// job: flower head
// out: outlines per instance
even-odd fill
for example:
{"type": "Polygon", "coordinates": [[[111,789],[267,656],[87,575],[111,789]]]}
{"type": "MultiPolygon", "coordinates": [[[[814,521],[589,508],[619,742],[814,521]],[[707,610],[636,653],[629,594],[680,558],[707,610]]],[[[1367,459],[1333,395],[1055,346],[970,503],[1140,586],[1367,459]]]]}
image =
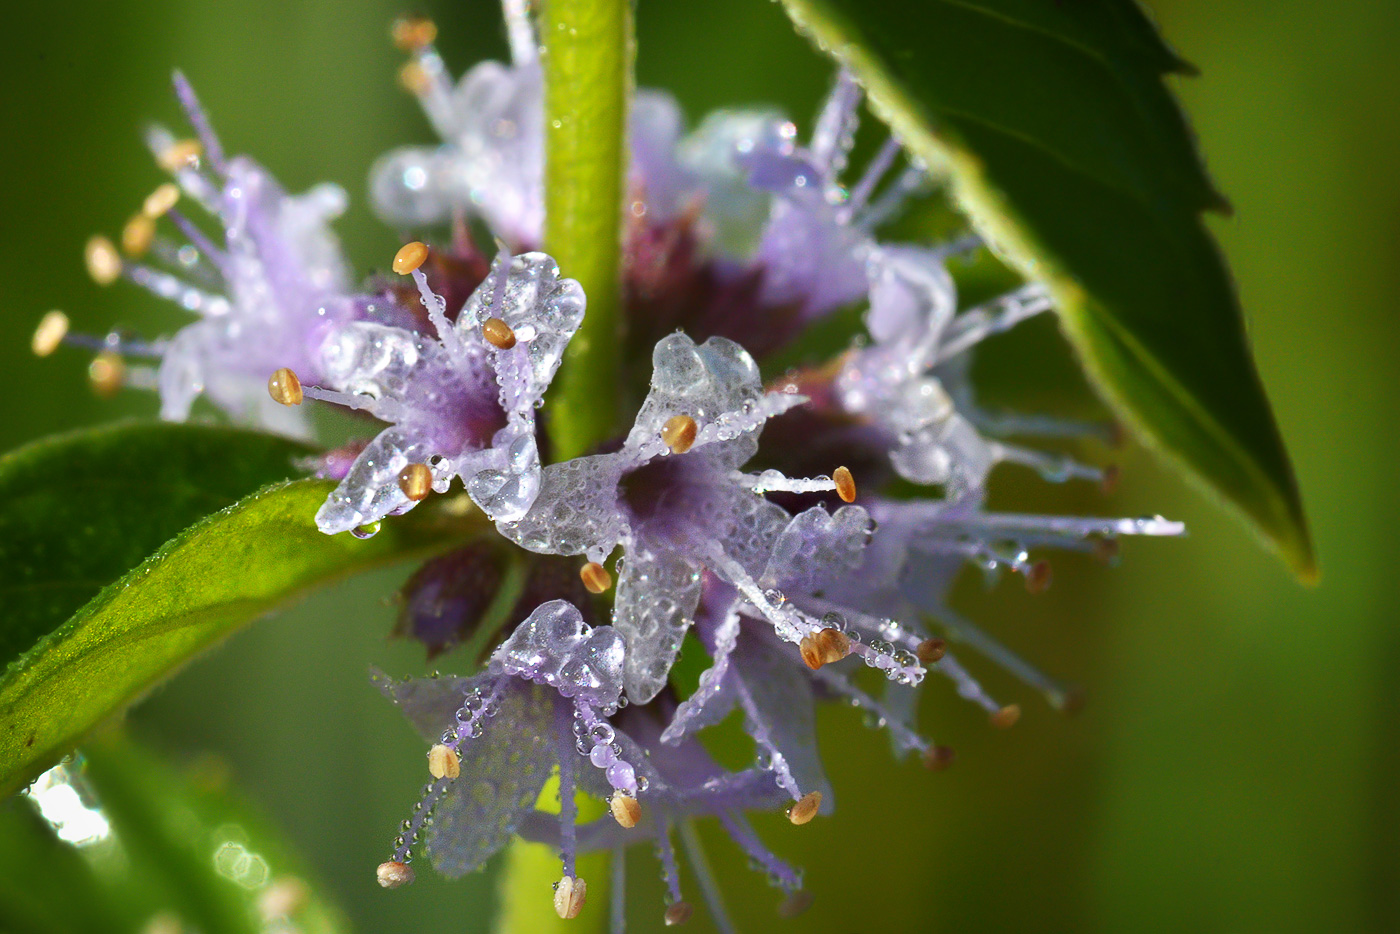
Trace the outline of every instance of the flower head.
{"type": "Polygon", "coordinates": [[[800,875],[763,847],[742,815],[745,810],[777,808],[784,795],[770,770],[758,767],[727,773],[693,739],[662,744],[662,722],[652,710],[621,709],[623,640],[611,626],[587,627],[575,606],[558,600],[540,605],[493,654],[485,672],[472,678],[431,678],[395,681],[376,673],[375,680],[432,745],[428,765],[433,777],[378,874],[391,885],[402,884],[417,847],[446,875],[458,876],[478,868],[515,834],[559,848],[564,882],[572,889],[578,885],[576,858],[581,851],[612,850],[646,839],[654,839],[672,906],[681,902],[680,876],[671,834],[678,825],[698,872],[705,863],[683,823],[696,816],[718,816],[738,843],[786,890],[800,888],[800,875]],[[578,790],[609,801],[611,814],[580,824],[574,797],[578,790]],[[559,780],[558,814],[536,809],[547,779],[556,769],[559,780]]]}
{"type": "MultiPolygon", "coordinates": [[[[415,94],[443,143],[435,147],[403,147],[384,155],[371,170],[371,197],[379,213],[395,223],[418,225],[447,221],[456,211],[481,218],[497,236],[520,248],[536,248],[542,243],[544,216],[544,132],[543,81],[538,42],[525,2],[506,0],[505,8],[512,63],[488,61],[475,65],[454,86],[445,64],[428,35],[402,43],[413,56],[401,74],[404,85],[415,94]]],[[[669,215],[679,204],[681,175],[674,165],[673,149],[680,130],[680,111],[670,94],[642,90],[634,98],[629,129],[633,157],[632,186],[645,197],[650,212],[659,216],[669,215]]]]}
{"type": "Polygon", "coordinates": [[[200,317],[168,339],[146,344],[111,336],[100,341],[73,335],[68,340],[104,351],[157,358],[160,366],[153,379],[146,370],[131,370],[135,382],[154,385],[160,392],[163,419],[185,420],[195,399],[202,395],[236,419],[286,433],[304,435],[309,430],[298,413],[273,404],[265,391],[269,372],[287,366],[315,381],[325,378],[319,348],[334,329],[356,320],[396,320],[393,304],[354,290],[330,222],[344,210],[346,198],[340,187],[324,183],[299,196],[288,195],[265,168],[246,156],[227,157],[186,79],[177,72],[174,84],[199,139],[179,140],[163,127],[151,128],[146,138],[158,162],[173,175],[174,183],[159,187],[127,226],[122,238],[125,260],[105,238],[95,238],[88,245],[88,266],[100,283],[123,276],[200,317]],[[179,206],[182,201],[194,202],[216,219],[223,242],[217,245],[179,206]],[[168,239],[157,230],[157,220],[172,224],[185,240],[168,239]]]}
{"type": "Polygon", "coordinates": [[[537,501],[522,518],[497,522],[503,534],[532,552],[584,555],[601,564],[618,544],[623,547],[614,611],[615,624],[628,642],[624,683],[632,701],[644,704],[661,690],[700,598],[704,570],[730,583],[774,626],[780,637],[794,644],[821,626],[785,606],[780,592],[766,593],[758,580],[771,577],[770,557],[804,536],[810,517],[793,517],[761,494],[768,491],[813,492],[837,488],[832,478],[790,479],[774,471],[752,476],[738,469],[754,455],[764,421],[804,401],[794,394],[764,394],[754,360],[734,342],[715,337],[698,346],[682,333],[659,342],[654,352],[651,388],[620,451],[578,458],[545,468],[537,501]]]}
{"type": "Polygon", "coordinates": [[[359,321],[331,332],[319,351],[327,388],[306,387],[305,395],[368,412],[390,425],[365,447],[316,516],[321,531],[332,533],[355,529],[408,510],[428,492],[425,485],[414,491],[405,471],[418,473],[431,488],[443,493],[455,475],[463,479],[472,498],[490,515],[505,519],[525,513],[539,489],[540,465],[535,433],[535,412],[584,313],[585,299],[577,281],[561,278],[554,260],[542,253],[498,256],[487,279],[474,291],[454,321],[447,320],[444,300],[432,291],[420,267],[426,247],[410,270],[438,337],[387,325],[359,321]]]}
{"type": "Polygon", "coordinates": [[[913,165],[873,200],[876,190],[899,156],[900,147],[893,138],[887,140],[854,186],[847,188],[841,181],[855,137],[861,92],[852,75],[842,71],[818,118],[809,145],[802,148],[787,134],[771,135],[760,145],[734,156],[750,172],[750,185],[775,195],[754,259],[765,270],[764,295],[770,304],[800,303],[806,321],[864,297],[871,289],[866,266],[876,248],[874,231],[924,179],[923,170],[913,165]]]}

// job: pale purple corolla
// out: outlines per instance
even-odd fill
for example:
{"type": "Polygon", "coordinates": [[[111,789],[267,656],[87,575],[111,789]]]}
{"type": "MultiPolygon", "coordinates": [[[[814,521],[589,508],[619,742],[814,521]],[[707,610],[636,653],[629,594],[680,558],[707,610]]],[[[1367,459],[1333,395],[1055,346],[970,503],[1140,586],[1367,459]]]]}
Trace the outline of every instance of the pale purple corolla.
{"type": "MultiPolygon", "coordinates": [[[[448,221],[456,214],[480,218],[498,238],[519,249],[537,248],[542,242],[544,222],[544,141],[543,72],[535,26],[523,0],[505,0],[504,7],[511,58],[509,65],[489,60],[473,66],[455,85],[437,48],[430,41],[414,46],[407,79],[442,143],[436,146],[413,146],[396,149],[379,159],[371,171],[371,199],[377,211],[389,222],[417,227],[448,221]]],[[[632,159],[629,182],[638,199],[656,218],[670,216],[680,205],[683,174],[674,168],[674,151],[682,128],[679,107],[670,94],[642,89],[635,94],[631,107],[629,131],[632,159]]]]}
{"type": "Polygon", "coordinates": [[[539,252],[513,256],[503,251],[454,320],[448,320],[444,300],[432,290],[420,268],[411,271],[437,336],[377,323],[359,322],[332,331],[319,350],[326,386],[304,388],[307,396],[364,411],[389,424],[363,449],[316,516],[318,528],[329,534],[358,529],[412,508],[417,502],[400,480],[411,464],[428,468],[434,491],[445,492],[455,476],[463,481],[471,498],[489,515],[505,521],[525,514],[539,490],[541,467],[535,432],[536,412],[561,361],[564,349],[584,318],[585,298],[577,281],[561,277],[553,258],[539,252]],[[488,322],[509,334],[508,347],[487,338],[488,322]]]}
{"type": "MultiPolygon", "coordinates": [[[[621,449],[546,466],[537,500],[524,516],[497,524],[503,534],[528,550],[550,554],[581,554],[600,564],[620,545],[622,549],[614,608],[615,624],[628,643],[624,682],[629,698],[642,704],[661,690],[699,601],[704,570],[730,583],[783,640],[795,644],[823,626],[786,603],[781,593],[763,585],[771,557],[803,522],[761,495],[773,491],[805,493],[836,490],[832,477],[789,478],[773,470],[751,475],[739,469],[756,453],[765,421],[805,401],[793,393],[764,393],[755,361],[735,342],[715,337],[698,346],[682,333],[659,341],[654,351],[651,388],[621,449]],[[679,425],[686,433],[682,444],[669,436],[679,425]]],[[[911,679],[921,675],[916,666],[898,666],[911,679]]]]}
{"type": "Polygon", "coordinates": [[[159,389],[162,419],[187,420],[196,399],[202,396],[236,421],[295,436],[311,434],[302,413],[274,404],[266,389],[269,373],[288,366],[315,382],[325,377],[319,350],[330,332],[352,321],[398,321],[403,317],[392,301],[356,290],[330,223],[344,211],[347,195],[336,185],[322,184],[301,195],[288,195],[265,168],[246,156],[227,156],[184,75],[175,73],[175,89],[199,138],[181,141],[162,126],[148,130],[147,141],[158,162],[173,174],[174,183],[156,191],[128,225],[122,239],[128,258],[121,258],[109,241],[96,237],[88,246],[88,268],[101,283],[123,276],[199,317],[171,337],[147,343],[112,335],[97,339],[71,334],[66,340],[98,350],[157,361],[157,371],[129,367],[129,383],[159,389]],[[187,200],[212,216],[219,232],[209,235],[181,207],[187,200]],[[157,220],[172,224],[181,237],[167,237],[156,229],[157,220]]]}
{"type": "MultiPolygon", "coordinates": [[[[662,711],[626,707],[622,692],[624,646],[621,635],[610,626],[588,627],[574,605],[557,599],[541,605],[496,649],[482,674],[470,678],[438,677],[396,681],[376,672],[374,679],[432,746],[429,768],[436,772],[410,818],[405,820],[381,876],[396,885],[408,880],[416,849],[444,874],[455,877],[475,870],[516,835],[558,848],[564,884],[577,885],[577,855],[596,850],[616,851],[647,839],[655,843],[672,910],[681,903],[680,875],[672,835],[678,829],[717,921],[727,930],[723,906],[687,821],[700,816],[717,816],[739,845],[766,870],[777,885],[792,893],[801,887],[801,875],[761,845],[742,812],[777,807],[785,797],[771,770],[758,766],[727,773],[695,741],[661,744],[662,711]],[[609,801],[612,814],[580,823],[575,797],[578,790],[609,801]],[[558,775],[558,812],[538,810],[541,793],[552,773],[558,775]]],[[[620,858],[614,865],[614,931],[623,927],[620,858]]]]}

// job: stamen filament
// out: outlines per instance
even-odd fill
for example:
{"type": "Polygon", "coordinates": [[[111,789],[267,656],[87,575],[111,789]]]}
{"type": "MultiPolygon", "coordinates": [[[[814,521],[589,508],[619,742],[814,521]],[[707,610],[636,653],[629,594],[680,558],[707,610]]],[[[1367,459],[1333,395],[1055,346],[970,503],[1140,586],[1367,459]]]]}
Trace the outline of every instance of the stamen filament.
{"type": "Polygon", "coordinates": [[[185,109],[187,118],[201,141],[205,157],[213,170],[221,175],[227,175],[227,165],[221,144],[198,98],[183,72],[176,70],[173,76],[173,82],[177,96],[185,109]]]}

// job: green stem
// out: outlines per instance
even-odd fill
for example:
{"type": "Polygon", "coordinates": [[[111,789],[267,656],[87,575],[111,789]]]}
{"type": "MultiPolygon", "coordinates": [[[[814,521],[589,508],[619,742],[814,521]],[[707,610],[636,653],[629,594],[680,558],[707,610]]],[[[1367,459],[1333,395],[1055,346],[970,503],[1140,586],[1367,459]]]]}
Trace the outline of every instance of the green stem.
{"type": "Polygon", "coordinates": [[[543,50],[546,128],[545,249],[556,259],[564,275],[578,280],[586,290],[588,305],[582,328],[572,341],[551,397],[550,431],[556,460],[579,456],[616,431],[622,327],[620,305],[624,191],[627,162],[627,111],[633,83],[633,32],[631,0],[543,0],[539,21],[543,50]]]}
{"type": "MultiPolygon", "coordinates": [[[[545,250],[556,259],[563,275],[580,281],[587,296],[587,311],[581,329],[572,341],[550,395],[548,427],[555,461],[580,456],[618,430],[622,328],[620,308],[628,107],[633,85],[633,41],[632,0],[541,0],[539,19],[545,82],[545,250]]],[[[551,886],[562,874],[558,856],[548,847],[516,841],[508,851],[501,881],[501,910],[494,929],[499,934],[602,931],[607,923],[607,856],[597,853],[580,858],[576,872],[590,885],[584,912],[578,919],[563,922],[553,912],[551,886]]],[[[558,787],[554,778],[542,794],[538,807],[553,809],[558,787]]],[[[580,818],[596,817],[603,812],[598,801],[580,800],[580,818]]]]}

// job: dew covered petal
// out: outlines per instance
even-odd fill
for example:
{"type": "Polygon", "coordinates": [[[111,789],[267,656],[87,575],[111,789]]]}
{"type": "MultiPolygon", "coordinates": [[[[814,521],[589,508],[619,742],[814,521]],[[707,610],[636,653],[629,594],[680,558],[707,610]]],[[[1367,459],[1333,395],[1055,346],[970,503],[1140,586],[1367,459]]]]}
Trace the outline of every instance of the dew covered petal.
{"type": "Polygon", "coordinates": [[[513,679],[510,687],[503,691],[493,716],[486,719],[483,733],[459,746],[460,773],[440,802],[425,833],[425,852],[439,872],[454,879],[478,869],[513,837],[519,819],[532,810],[556,760],[550,737],[553,724],[553,706],[548,688],[513,679]]]}
{"type": "Polygon", "coordinates": [[[691,624],[701,593],[702,577],[698,566],[681,554],[662,550],[651,551],[644,547],[630,550],[622,561],[618,579],[614,612],[615,626],[627,642],[624,681],[629,699],[638,704],[650,701],[664,686],[684,636],[691,624]]]}

